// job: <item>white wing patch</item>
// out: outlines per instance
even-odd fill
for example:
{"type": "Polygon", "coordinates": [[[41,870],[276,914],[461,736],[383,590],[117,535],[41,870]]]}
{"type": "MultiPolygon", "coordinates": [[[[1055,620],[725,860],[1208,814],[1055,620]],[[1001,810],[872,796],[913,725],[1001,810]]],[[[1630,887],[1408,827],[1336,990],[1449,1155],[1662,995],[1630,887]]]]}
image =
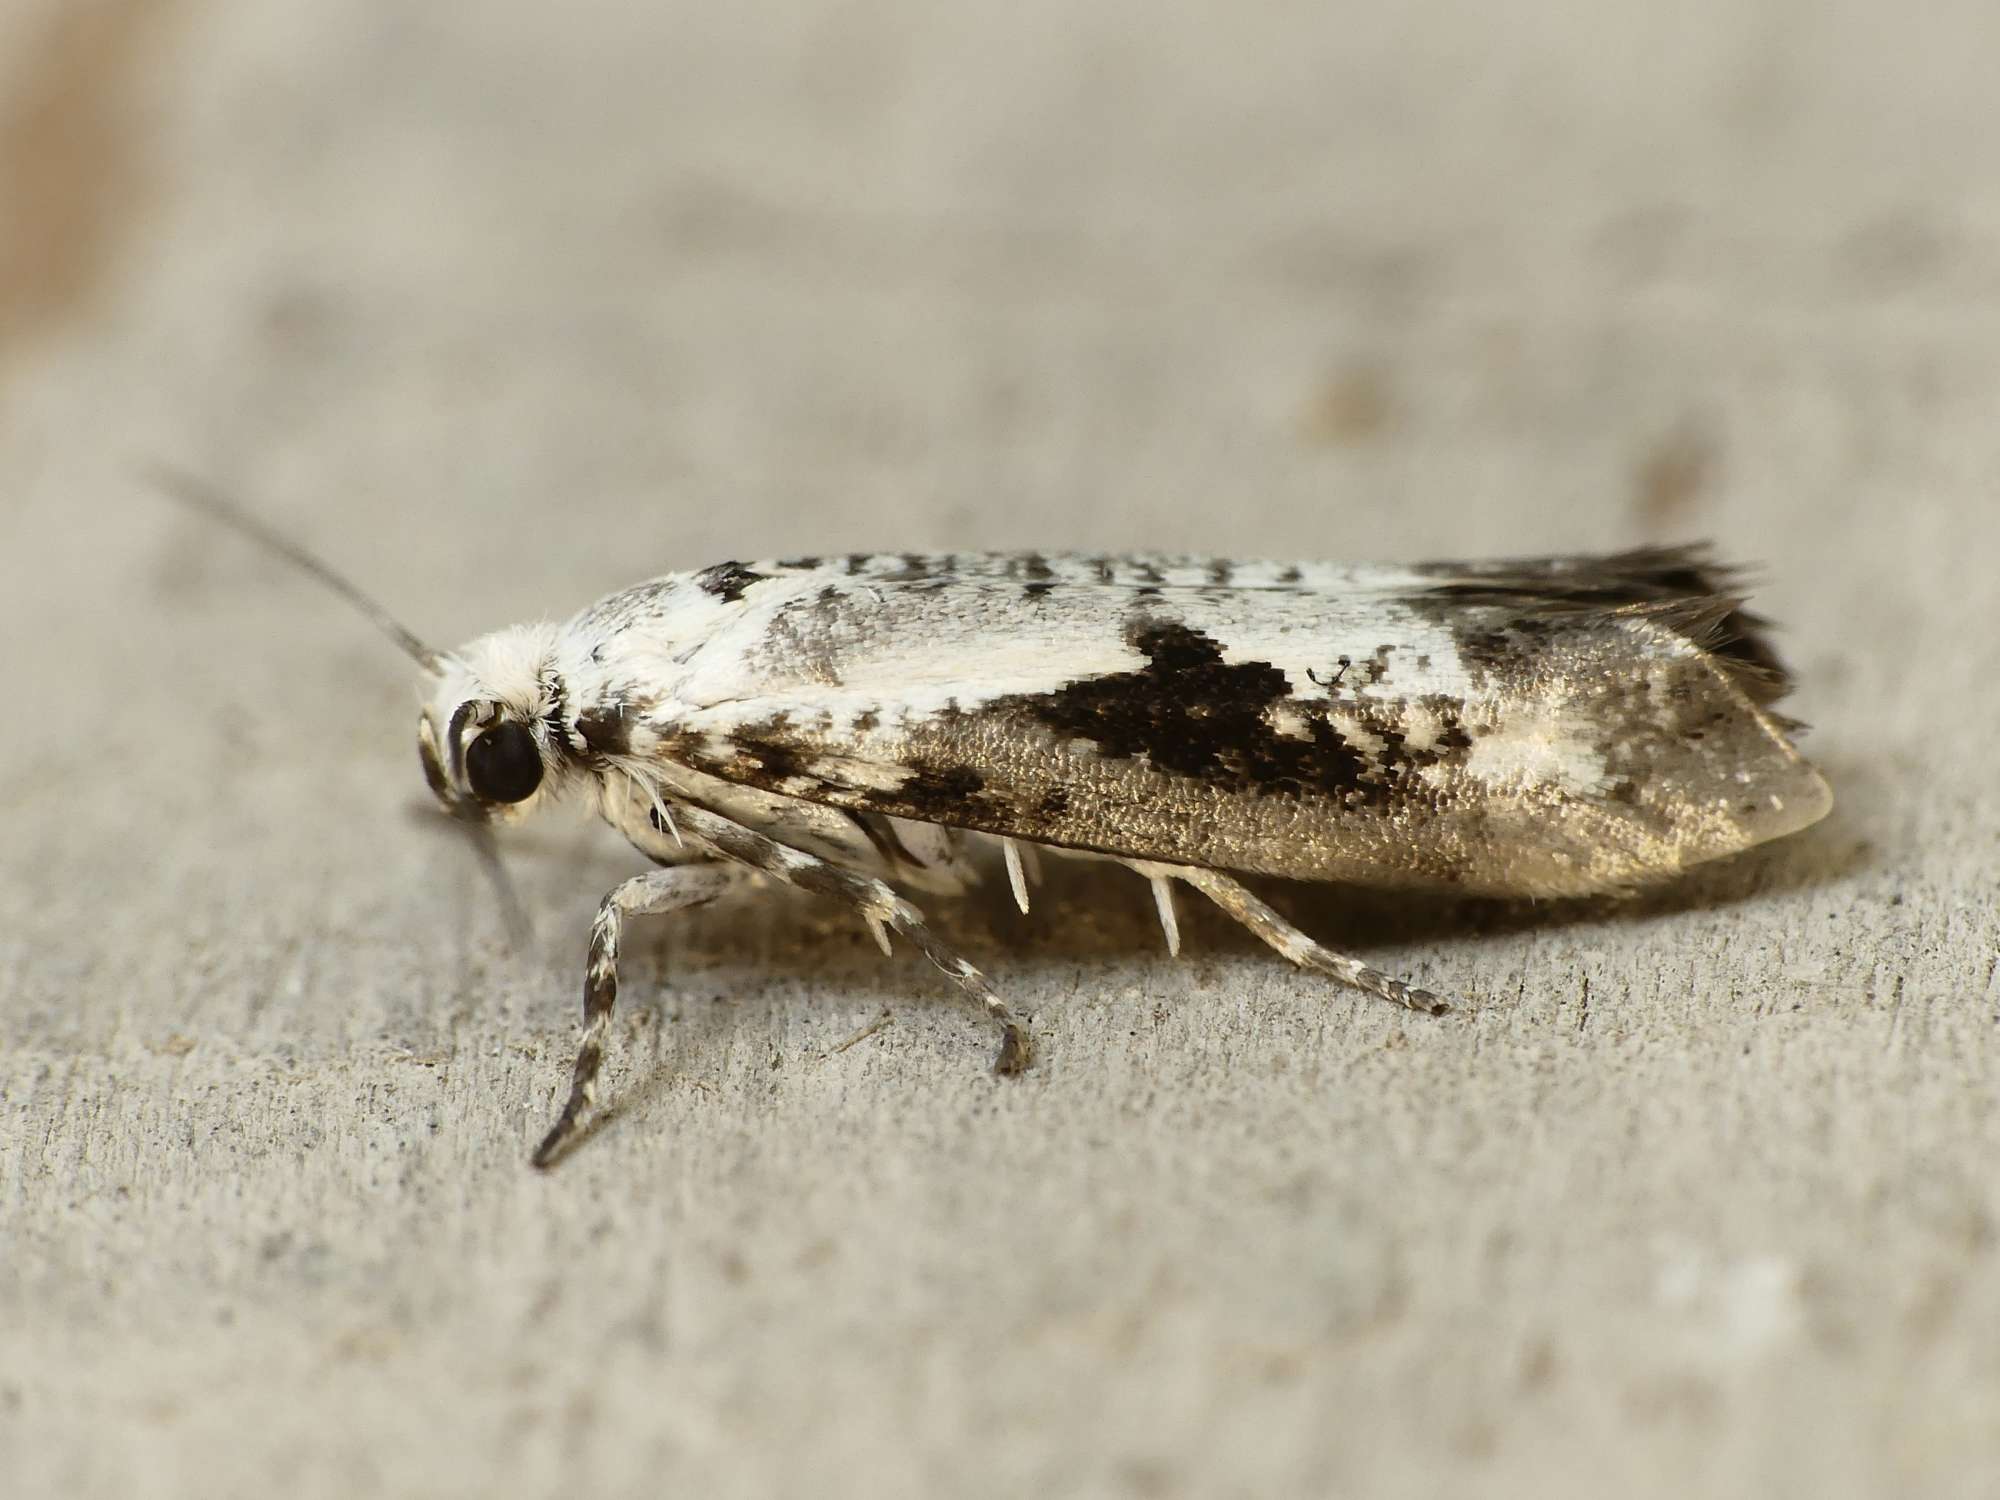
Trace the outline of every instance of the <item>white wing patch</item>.
{"type": "Polygon", "coordinates": [[[1475,737],[1461,768],[1464,773],[1496,790],[1519,794],[1537,787],[1554,788],[1576,795],[1597,795],[1610,784],[1603,754],[1573,726],[1554,714],[1537,713],[1532,705],[1513,710],[1475,737]]]}

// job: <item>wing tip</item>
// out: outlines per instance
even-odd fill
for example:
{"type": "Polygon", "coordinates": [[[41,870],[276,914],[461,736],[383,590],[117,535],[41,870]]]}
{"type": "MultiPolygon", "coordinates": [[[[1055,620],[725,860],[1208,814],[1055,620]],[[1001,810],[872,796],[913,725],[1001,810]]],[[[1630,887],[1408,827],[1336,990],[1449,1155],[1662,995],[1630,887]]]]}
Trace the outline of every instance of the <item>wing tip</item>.
{"type": "Polygon", "coordinates": [[[1712,542],[1700,540],[1682,544],[1642,546],[1613,553],[1503,560],[1485,563],[1439,565],[1436,591],[1458,603],[1527,604],[1562,613],[1635,612],[1657,619],[1714,659],[1755,706],[1765,709],[1788,694],[1795,679],[1775,647],[1773,622],[1745,607],[1757,569],[1719,560],[1712,542]]]}

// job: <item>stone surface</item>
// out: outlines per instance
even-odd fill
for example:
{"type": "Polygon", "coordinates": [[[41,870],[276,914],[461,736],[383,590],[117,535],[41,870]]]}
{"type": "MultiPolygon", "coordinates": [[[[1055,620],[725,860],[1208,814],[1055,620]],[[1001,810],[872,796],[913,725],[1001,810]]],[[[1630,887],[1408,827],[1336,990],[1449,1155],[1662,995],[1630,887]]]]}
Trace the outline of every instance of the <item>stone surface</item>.
{"type": "Polygon", "coordinates": [[[2000,1494],[2000,986],[1996,969],[2000,212],[1990,4],[1290,5],[409,6],[388,0],[25,0],[0,12],[0,646],[12,709],[0,769],[0,1487],[17,1495],[468,1495],[2000,1494]],[[540,934],[514,957],[470,855],[424,806],[406,664],[364,626],[256,551],[159,501],[135,475],[161,458],[230,484],[444,643],[668,569],[775,550],[1089,544],[1359,558],[1582,548],[1703,535],[1761,561],[1839,808],[1824,826],[1631,907],[1520,910],[1278,890],[1306,925],[1467,1003],[1435,1024],[1321,988],[1188,904],[1183,960],[1162,955],[1144,887],[1114,871],[1060,868],[1026,920],[997,891],[932,913],[1036,1018],[1042,1064],[1015,1084],[985,1076],[988,1037],[920,964],[796,899],[702,913],[639,938],[611,1072],[615,1115],[558,1174],[524,1167],[567,1068],[587,914],[632,861],[606,833],[555,817],[507,846],[540,934]]]}

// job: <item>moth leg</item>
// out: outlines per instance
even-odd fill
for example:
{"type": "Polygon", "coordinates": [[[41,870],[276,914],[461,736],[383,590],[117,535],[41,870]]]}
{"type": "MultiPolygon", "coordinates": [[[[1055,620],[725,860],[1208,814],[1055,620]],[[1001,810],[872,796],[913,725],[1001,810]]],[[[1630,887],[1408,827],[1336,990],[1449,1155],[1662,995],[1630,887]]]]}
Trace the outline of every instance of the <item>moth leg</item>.
{"type": "Polygon", "coordinates": [[[1153,874],[1149,878],[1155,900],[1156,908],[1170,956],[1177,957],[1180,950],[1180,934],[1170,878],[1160,874],[1153,874]]]}
{"type": "Polygon", "coordinates": [[[862,917],[876,932],[891,928],[905,937],[984,1009],[1003,1035],[993,1066],[996,1073],[1009,1076],[1025,1069],[1031,1057],[1031,1042],[1025,1022],[990,986],[982,974],[929,931],[921,912],[880,880],[855,874],[828,861],[755,832],[706,809],[689,804],[679,809],[682,827],[719,854],[793,886],[841,902],[862,917]]]}
{"type": "Polygon", "coordinates": [[[551,1166],[574,1136],[581,1118],[594,1101],[605,1035],[618,991],[617,962],[624,920],[629,917],[664,914],[708,903],[751,878],[748,871],[734,864],[710,863],[658,869],[622,882],[603,899],[592,926],[584,992],[584,1028],[576,1057],[569,1096],[560,1115],[531,1158],[536,1167],[551,1166]]]}
{"type": "Polygon", "coordinates": [[[1235,879],[1214,871],[1194,866],[1134,866],[1151,880],[1165,873],[1194,887],[1292,962],[1411,1010],[1427,1014],[1442,1014],[1450,1007],[1431,992],[1408,985],[1343,954],[1329,950],[1289,923],[1235,879]]]}
{"type": "Polygon", "coordinates": [[[1025,915],[1030,910],[1030,901],[1024,864],[1016,840],[1004,837],[1001,841],[1003,847],[1004,859],[1012,894],[1020,912],[1025,915]]]}

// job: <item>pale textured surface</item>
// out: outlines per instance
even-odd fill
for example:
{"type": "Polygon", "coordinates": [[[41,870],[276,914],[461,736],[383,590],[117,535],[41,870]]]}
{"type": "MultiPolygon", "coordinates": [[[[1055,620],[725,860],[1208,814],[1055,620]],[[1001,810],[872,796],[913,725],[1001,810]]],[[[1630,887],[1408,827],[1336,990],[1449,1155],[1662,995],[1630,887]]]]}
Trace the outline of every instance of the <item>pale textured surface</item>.
{"type": "Polygon", "coordinates": [[[12,710],[0,755],[0,1491],[9,1495],[518,1494],[2000,1494],[2000,987],[1995,978],[2000,216],[1991,3],[1683,5],[902,5],[561,7],[39,0],[0,12],[0,646],[12,710]],[[129,476],[147,456],[178,458],[242,490],[446,642],[676,565],[849,546],[1135,545],[1346,557],[1575,548],[1706,533],[1764,561],[1839,809],[1825,826],[1626,912],[1420,907],[1280,891],[1306,924],[1468,1004],[1437,1024],[1324,990],[1189,906],[1186,959],[1162,956],[1143,885],[1112,871],[1063,870],[1025,922],[999,893],[935,914],[1037,1019],[1043,1065],[1013,1085],[983,1075],[988,1036],[922,967],[801,902],[702,914],[639,942],[612,1075],[618,1117],[553,1177],[523,1166],[567,1065],[588,909],[633,862],[607,836],[555,820],[512,843],[542,951],[515,963],[465,849],[421,809],[409,674],[380,640],[262,556],[155,502],[129,476]]]}

